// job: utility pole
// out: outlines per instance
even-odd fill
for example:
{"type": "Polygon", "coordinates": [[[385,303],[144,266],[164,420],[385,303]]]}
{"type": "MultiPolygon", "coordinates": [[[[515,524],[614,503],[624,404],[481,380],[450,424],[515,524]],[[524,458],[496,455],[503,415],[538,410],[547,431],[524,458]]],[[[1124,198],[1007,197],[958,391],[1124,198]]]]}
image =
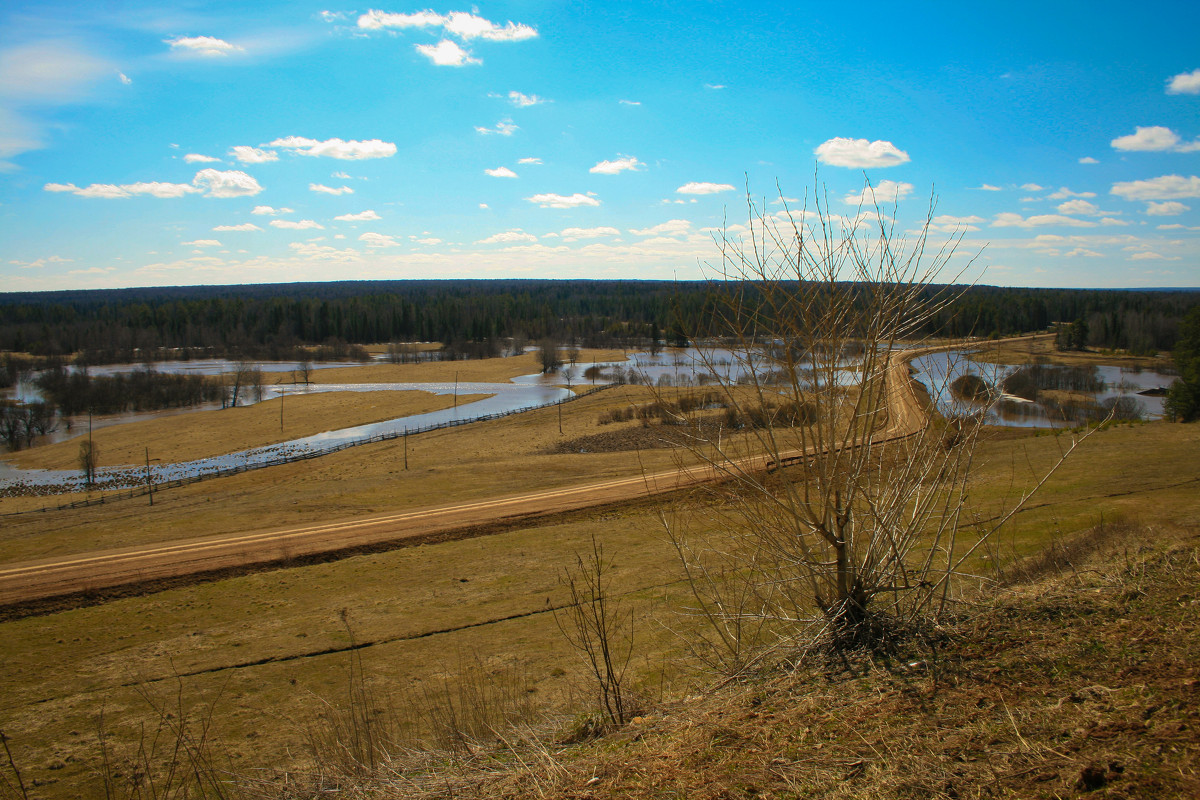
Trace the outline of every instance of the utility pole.
{"type": "Polygon", "coordinates": [[[407,446],[408,430],[406,425],[404,431],[403,441],[404,445],[404,468],[406,472],[408,469],[408,457],[407,446]]]}
{"type": "Polygon", "coordinates": [[[455,374],[454,397],[454,409],[457,410],[457,394],[458,380],[459,374],[457,369],[455,374]]]}
{"type": "Polygon", "coordinates": [[[145,464],[146,474],[147,492],[149,499],[149,505],[153,507],[153,487],[150,468],[150,460],[148,452],[148,446],[145,449],[145,464]]]}

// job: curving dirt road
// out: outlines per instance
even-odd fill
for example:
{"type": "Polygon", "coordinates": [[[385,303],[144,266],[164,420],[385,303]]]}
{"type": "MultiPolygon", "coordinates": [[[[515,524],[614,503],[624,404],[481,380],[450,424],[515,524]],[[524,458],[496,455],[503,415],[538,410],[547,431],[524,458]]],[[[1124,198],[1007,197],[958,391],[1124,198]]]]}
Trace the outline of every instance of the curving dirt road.
{"type": "MultiPolygon", "coordinates": [[[[354,519],[295,528],[222,535],[14,563],[0,567],[0,606],[28,603],[51,598],[222,570],[236,569],[405,540],[427,541],[450,532],[626,501],[669,492],[722,478],[715,469],[680,469],[499,498],[354,519]]],[[[924,351],[897,352],[887,381],[888,426],[874,438],[878,442],[902,438],[919,431],[926,421],[925,413],[912,388],[907,361],[924,351]]],[[[769,464],[761,455],[736,464],[738,470],[762,469],[769,464]]],[[[780,454],[784,463],[812,455],[798,451],[780,454]]]]}

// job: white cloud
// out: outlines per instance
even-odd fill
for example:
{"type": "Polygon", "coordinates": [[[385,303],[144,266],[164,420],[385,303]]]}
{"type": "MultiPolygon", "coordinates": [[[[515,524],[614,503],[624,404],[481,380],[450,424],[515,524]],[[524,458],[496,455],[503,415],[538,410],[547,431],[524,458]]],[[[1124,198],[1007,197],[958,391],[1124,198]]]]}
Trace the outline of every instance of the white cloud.
{"type": "Polygon", "coordinates": [[[727,88],[726,85],[718,84],[704,84],[705,88],[712,90],[721,90],[727,88]]]}
{"type": "Polygon", "coordinates": [[[1158,253],[1149,251],[1144,251],[1135,253],[1129,256],[1129,260],[1135,261],[1146,260],[1175,260],[1173,259],[1168,259],[1168,257],[1158,253]]]}
{"type": "Polygon", "coordinates": [[[359,252],[351,248],[340,250],[330,246],[304,242],[294,242],[289,244],[289,248],[296,252],[298,256],[311,260],[350,263],[356,263],[362,260],[359,252]]]}
{"type": "Polygon", "coordinates": [[[1085,156],[1078,159],[1078,163],[1088,165],[1101,163],[1096,159],[1089,156],[1085,156]]]}
{"type": "Polygon", "coordinates": [[[609,226],[602,226],[600,227],[586,228],[570,227],[563,230],[560,235],[564,238],[564,241],[572,241],[610,236],[619,236],[621,232],[617,229],[609,226]]]}
{"type": "Polygon", "coordinates": [[[1002,191],[1001,187],[988,184],[985,183],[980,186],[975,188],[978,190],[995,192],[1002,191]]]}
{"type": "Polygon", "coordinates": [[[520,92],[513,90],[508,93],[508,100],[515,106],[519,108],[528,107],[549,102],[544,98],[535,95],[526,95],[520,92]]]}
{"type": "Polygon", "coordinates": [[[200,154],[190,153],[184,156],[185,163],[207,163],[220,162],[219,158],[207,156],[200,154]]]}
{"type": "Polygon", "coordinates": [[[445,18],[441,15],[428,10],[411,14],[389,13],[375,10],[371,10],[358,18],[357,27],[368,30],[377,30],[387,28],[409,28],[440,27],[443,23],[445,18]]]}
{"type": "Polygon", "coordinates": [[[552,193],[541,193],[525,199],[530,202],[538,204],[543,208],[565,209],[586,206],[600,206],[600,201],[591,196],[579,193],[568,196],[552,193]]]}
{"type": "Polygon", "coordinates": [[[175,51],[203,57],[223,57],[243,52],[243,48],[218,38],[207,36],[199,36],[197,37],[180,37],[173,39],[163,40],[175,51]]]}
{"type": "Polygon", "coordinates": [[[639,106],[642,104],[641,101],[635,101],[624,99],[618,100],[619,104],[634,106],[639,106]]]}
{"type": "Polygon", "coordinates": [[[708,182],[689,182],[677,188],[676,192],[681,194],[700,195],[705,195],[734,190],[735,186],[728,184],[720,184],[708,182]]]}
{"type": "Polygon", "coordinates": [[[517,164],[522,164],[539,165],[543,163],[542,158],[532,157],[526,157],[518,160],[517,164]]]}
{"type": "Polygon", "coordinates": [[[495,134],[506,136],[510,136],[520,128],[510,120],[506,119],[498,122],[494,128],[488,128],[476,125],[475,130],[479,133],[484,135],[495,134]]]}
{"type": "Polygon", "coordinates": [[[1200,139],[1186,144],[1181,141],[1179,135],[1168,128],[1161,126],[1153,126],[1147,127],[1137,126],[1135,133],[1113,139],[1111,144],[1114,149],[1124,151],[1133,151],[1152,152],[1157,151],[1190,152],[1200,150],[1200,139]]]}
{"type": "Polygon", "coordinates": [[[222,246],[220,241],[212,239],[202,239],[188,242],[182,242],[182,246],[205,247],[222,246]]]}
{"type": "Polygon", "coordinates": [[[1166,201],[1164,202],[1148,202],[1147,207],[1144,213],[1151,216],[1172,216],[1184,213],[1190,209],[1190,207],[1182,203],[1175,201],[1166,201]]]}
{"type": "Polygon", "coordinates": [[[277,209],[269,206],[261,205],[255,207],[251,213],[257,215],[274,215],[294,213],[294,210],[289,208],[283,207],[277,209]]]}
{"type": "Polygon", "coordinates": [[[1102,254],[1092,250],[1082,247],[1077,247],[1065,254],[1066,257],[1102,257],[1102,254]]]}
{"type": "Polygon", "coordinates": [[[516,178],[518,177],[517,173],[506,167],[502,166],[497,168],[484,170],[486,174],[493,177],[510,178],[516,178]]]}
{"type": "Polygon", "coordinates": [[[359,236],[358,240],[364,243],[367,247],[376,248],[398,247],[402,244],[396,241],[393,236],[369,232],[359,236]]]}
{"type": "Polygon", "coordinates": [[[338,179],[345,180],[349,180],[352,176],[347,173],[343,171],[336,171],[331,173],[331,177],[338,179]]]}
{"type": "Polygon", "coordinates": [[[1167,94],[1200,94],[1200,69],[1196,69],[1191,72],[1180,73],[1167,80],[1167,94]]]}
{"type": "Polygon", "coordinates": [[[913,190],[913,184],[905,182],[897,182],[885,179],[872,186],[866,185],[861,192],[848,194],[842,199],[846,204],[855,205],[872,205],[876,203],[895,203],[907,197],[913,190]]]}
{"type": "Polygon", "coordinates": [[[868,167],[888,167],[906,163],[911,160],[908,154],[894,146],[891,142],[882,140],[871,142],[866,139],[855,139],[836,137],[821,144],[814,150],[819,162],[835,166],[863,168],[868,167]]]}
{"type": "Polygon", "coordinates": [[[494,244],[503,243],[508,244],[532,242],[537,242],[537,237],[527,233],[520,229],[513,229],[508,231],[495,234],[491,236],[476,242],[476,244],[494,244]]]}
{"type": "Polygon", "coordinates": [[[241,146],[233,146],[228,153],[242,163],[263,163],[277,161],[278,157],[276,152],[243,145],[241,146]]]}
{"type": "Polygon", "coordinates": [[[640,230],[634,229],[628,230],[631,234],[639,236],[669,236],[671,237],[689,234],[692,223],[690,221],[681,219],[673,219],[666,222],[640,230]]]}
{"type": "Polygon", "coordinates": [[[118,71],[117,74],[118,78],[123,85],[131,85],[132,81],[127,75],[122,72],[118,71]]]}
{"type": "Polygon", "coordinates": [[[272,220],[269,224],[273,227],[281,229],[303,230],[308,229],[324,229],[322,225],[313,220],[306,219],[301,221],[281,220],[272,220]]]}
{"type": "Polygon", "coordinates": [[[974,215],[965,216],[945,215],[939,215],[930,220],[932,230],[950,233],[956,233],[962,231],[979,231],[978,225],[986,221],[984,218],[974,215]]]}
{"type": "Polygon", "coordinates": [[[189,194],[199,193],[201,189],[189,184],[180,184],[160,182],[138,182],[140,183],[118,185],[108,184],[92,184],[82,188],[72,184],[47,183],[43,188],[49,192],[68,192],[84,198],[118,199],[141,195],[146,195],[162,198],[177,198],[189,194]]]}
{"type": "Polygon", "coordinates": [[[1056,210],[1063,214],[1073,215],[1094,216],[1110,215],[1119,213],[1121,212],[1105,211],[1100,210],[1098,206],[1086,200],[1080,199],[1073,199],[1062,203],[1056,206],[1056,210]]]}
{"type": "Polygon", "coordinates": [[[994,227],[1012,227],[1029,228],[1056,225],[1078,227],[1094,227],[1099,224],[1093,221],[1081,220],[1066,216],[1054,214],[1035,215],[1025,218],[1018,214],[1010,212],[1005,212],[997,214],[990,226],[994,227]]]}
{"type": "Polygon", "coordinates": [[[369,209],[356,214],[347,214],[336,216],[334,220],[351,222],[374,221],[382,219],[377,213],[369,209]]]}
{"type": "Polygon", "coordinates": [[[1151,179],[1114,183],[1109,193],[1131,200],[1168,200],[1200,197],[1200,177],[1192,176],[1186,178],[1179,175],[1169,175],[1151,179]]]}
{"type": "Polygon", "coordinates": [[[1020,188],[1026,191],[1035,192],[1041,191],[1045,188],[1035,183],[1026,183],[1022,184],[1020,188]]]}
{"type": "Polygon", "coordinates": [[[212,230],[217,232],[224,231],[240,231],[245,232],[258,231],[262,231],[262,228],[252,223],[242,223],[244,224],[232,225],[222,225],[213,227],[212,230]]]}
{"type": "Polygon", "coordinates": [[[205,191],[207,196],[221,198],[253,196],[264,190],[253,177],[242,171],[220,171],[209,168],[196,173],[192,184],[205,191]]]}
{"type": "Polygon", "coordinates": [[[308,189],[313,192],[322,193],[337,196],[345,194],[351,194],[355,191],[351,187],[345,186],[334,188],[322,184],[310,183],[308,189]]]}
{"type": "Polygon", "coordinates": [[[1095,192],[1075,192],[1065,187],[1060,187],[1058,190],[1048,196],[1049,199],[1060,200],[1073,197],[1086,198],[1096,198],[1095,192]]]}
{"type": "Polygon", "coordinates": [[[269,146],[286,148],[294,154],[313,157],[328,157],[343,160],[360,160],[395,156],[397,151],[396,144],[375,139],[359,141],[355,140],[344,141],[338,137],[323,141],[293,136],[270,141],[269,146]]]}
{"type": "Polygon", "coordinates": [[[469,52],[456,43],[447,39],[443,39],[435,45],[416,45],[415,49],[430,60],[434,64],[440,66],[464,66],[468,64],[479,64],[483,62],[471,56],[469,52]]]}
{"type": "Polygon", "coordinates": [[[614,175],[626,170],[633,171],[638,171],[640,167],[645,167],[644,163],[638,161],[637,157],[629,156],[620,156],[618,159],[601,161],[588,170],[590,173],[614,175]]]}
{"type": "Polygon", "coordinates": [[[440,244],[444,241],[438,238],[428,237],[422,238],[414,239],[419,245],[431,246],[440,244]]]}

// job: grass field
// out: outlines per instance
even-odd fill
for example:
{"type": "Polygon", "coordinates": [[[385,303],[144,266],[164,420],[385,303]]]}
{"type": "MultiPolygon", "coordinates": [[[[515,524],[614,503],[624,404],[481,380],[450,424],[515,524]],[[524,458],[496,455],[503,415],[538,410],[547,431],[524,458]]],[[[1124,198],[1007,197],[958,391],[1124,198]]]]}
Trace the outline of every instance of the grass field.
{"type": "MultiPolygon", "coordinates": [[[[33,797],[105,796],[98,781],[100,720],[115,746],[124,753],[161,720],[151,703],[167,704],[178,721],[185,706],[194,722],[211,712],[212,732],[231,769],[244,775],[306,762],[305,737],[347,699],[353,654],[360,658],[367,685],[390,696],[413,732],[421,729],[422,702],[457,681],[465,663],[496,681],[514,683],[526,704],[539,710],[583,710],[594,706],[580,662],[557,629],[553,609],[565,602],[559,576],[595,536],[615,561],[614,590],[630,603],[636,617],[636,684],[651,699],[688,694],[708,676],[689,670],[685,646],[670,632],[694,623],[679,611],[688,603],[674,552],[662,533],[659,512],[685,514],[700,533],[720,533],[693,499],[683,496],[570,514],[559,518],[477,532],[486,535],[208,581],[92,606],[0,623],[0,724],[33,797]]],[[[410,438],[406,472],[402,441],[357,447],[323,458],[208,481],[159,494],[152,509],[135,499],[78,510],[9,516],[0,529],[0,562],[230,531],[281,527],[560,486],[666,467],[677,457],[670,450],[559,452],[561,443],[621,430],[654,436],[641,422],[600,425],[605,412],[652,399],[646,387],[616,387],[560,407],[552,408],[410,438]]],[[[1116,426],[1098,432],[970,566],[982,573],[1100,523],[1200,528],[1200,426],[1148,423],[1116,426]]],[[[1026,431],[995,430],[980,443],[971,507],[981,520],[994,515],[1051,463],[1068,439],[1026,431]]],[[[170,437],[171,418],[152,421],[142,435],[170,437]]],[[[255,430],[248,423],[220,434],[236,438],[255,430]]],[[[1,512],[39,498],[0,500],[1,512]]]]}

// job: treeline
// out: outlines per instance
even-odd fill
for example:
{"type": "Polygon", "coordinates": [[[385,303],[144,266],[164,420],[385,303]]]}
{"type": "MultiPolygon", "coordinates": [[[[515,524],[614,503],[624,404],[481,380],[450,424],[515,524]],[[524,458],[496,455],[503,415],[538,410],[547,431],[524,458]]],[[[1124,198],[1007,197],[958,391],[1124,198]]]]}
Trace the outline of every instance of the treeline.
{"type": "Polygon", "coordinates": [[[221,379],[209,376],[162,373],[147,369],[138,369],[128,373],[106,376],[91,376],[84,370],[68,370],[61,367],[43,372],[36,378],[35,383],[51,407],[68,416],[89,412],[99,414],[187,407],[207,402],[225,401],[228,388],[221,379]]]}
{"type": "MultiPolygon", "coordinates": [[[[494,352],[507,339],[572,341],[582,346],[640,346],[653,340],[680,345],[690,337],[724,335],[719,312],[721,285],[706,282],[498,280],[441,280],[437,281],[346,282],[208,287],[185,287],[0,294],[0,349],[46,356],[86,353],[85,363],[148,360],[146,356],[179,358],[233,355],[274,360],[300,358],[296,347],[327,344],[331,351],[372,343],[430,341],[446,343],[459,358],[494,352]]],[[[1147,351],[1171,348],[1183,313],[1200,301],[1200,293],[1184,291],[1113,291],[972,287],[953,305],[927,321],[922,334],[996,336],[1043,330],[1057,322],[1084,321],[1089,346],[1147,351]]]]}

